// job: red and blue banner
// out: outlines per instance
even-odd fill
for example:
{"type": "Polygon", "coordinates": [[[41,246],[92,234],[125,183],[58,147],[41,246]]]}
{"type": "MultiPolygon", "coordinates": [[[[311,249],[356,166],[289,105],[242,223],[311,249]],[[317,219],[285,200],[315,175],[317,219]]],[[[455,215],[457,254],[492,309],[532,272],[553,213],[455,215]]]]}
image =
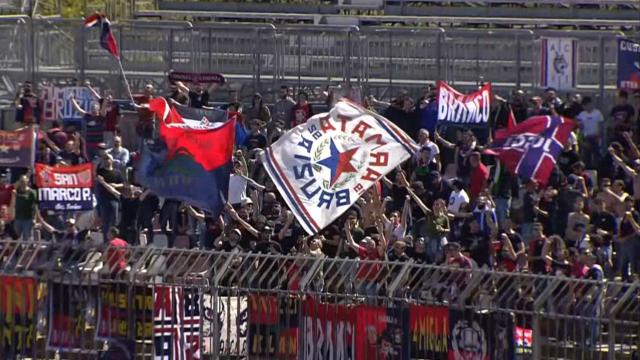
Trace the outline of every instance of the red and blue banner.
{"type": "Polygon", "coordinates": [[[575,122],[571,119],[558,116],[534,116],[508,130],[496,132],[496,138],[487,152],[496,155],[509,171],[525,180],[535,180],[541,184],[546,184],[560,154],[571,132],[575,126],[575,122]]]}
{"type": "Polygon", "coordinates": [[[353,205],[363,193],[381,178],[407,159],[415,152],[417,146],[413,140],[388,120],[363,108],[359,105],[347,100],[341,100],[327,113],[318,114],[302,124],[288,131],[266,150],[263,159],[264,166],[277,188],[305,231],[310,234],[315,234],[332,222],[353,205]]]}
{"type": "Polygon", "coordinates": [[[137,175],[138,181],[159,196],[187,202],[215,215],[221,211],[228,192],[229,179],[232,166],[232,155],[234,147],[235,121],[231,120],[223,123],[210,123],[199,125],[187,124],[176,110],[167,106],[165,100],[161,98],[150,103],[150,108],[156,115],[160,131],[158,138],[145,141],[137,175]]]}
{"type": "Polygon", "coordinates": [[[35,159],[35,145],[36,137],[34,127],[25,127],[20,129],[12,131],[8,131],[0,130],[0,167],[7,167],[30,168],[33,166],[35,159]]]}
{"type": "Polygon", "coordinates": [[[618,54],[617,77],[617,84],[619,89],[634,90],[640,89],[640,43],[635,42],[627,39],[619,38],[618,41],[618,54]]]}
{"type": "Polygon", "coordinates": [[[473,126],[486,126],[488,122],[490,113],[490,108],[492,96],[490,82],[484,85],[476,91],[468,94],[461,93],[443,81],[439,81],[438,86],[438,124],[473,126]]]}
{"type": "Polygon", "coordinates": [[[93,165],[90,163],[72,166],[54,167],[41,164],[35,164],[35,180],[38,193],[39,207],[43,210],[68,211],[80,211],[93,209],[93,165]]]}
{"type": "Polygon", "coordinates": [[[155,360],[193,360],[201,358],[200,343],[201,302],[199,290],[181,287],[157,286],[155,292],[154,318],[153,323],[155,360]]]}

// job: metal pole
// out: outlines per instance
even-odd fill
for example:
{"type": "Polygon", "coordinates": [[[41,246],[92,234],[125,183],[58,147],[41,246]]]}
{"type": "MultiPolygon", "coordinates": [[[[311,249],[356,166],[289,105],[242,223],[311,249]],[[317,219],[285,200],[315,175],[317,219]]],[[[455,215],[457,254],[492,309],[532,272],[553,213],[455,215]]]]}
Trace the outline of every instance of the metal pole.
{"type": "Polygon", "coordinates": [[[476,85],[479,85],[480,78],[481,74],[480,69],[480,49],[479,51],[480,45],[479,36],[476,36],[476,63],[476,85]]]}
{"type": "Polygon", "coordinates": [[[77,43],[80,47],[79,52],[80,64],[79,68],[80,72],[79,77],[82,84],[84,84],[86,79],[85,80],[86,64],[86,33],[84,28],[80,27],[78,31],[80,32],[80,39],[79,43],[77,43]]]}
{"type": "Polygon", "coordinates": [[[299,92],[301,89],[301,36],[299,32],[297,36],[298,54],[298,87],[297,91],[299,92]]]}
{"type": "Polygon", "coordinates": [[[259,47],[261,43],[261,33],[260,28],[256,28],[255,31],[256,36],[253,38],[257,40],[256,46],[253,46],[253,84],[254,92],[260,92],[260,73],[261,69],[260,58],[260,51],[259,47]]]}
{"type": "Polygon", "coordinates": [[[600,108],[604,104],[605,88],[605,49],[604,51],[605,43],[605,38],[601,35],[599,38],[599,96],[599,103],[600,108]]]}
{"type": "Polygon", "coordinates": [[[442,48],[441,50],[442,42],[442,36],[443,36],[442,32],[437,33],[436,42],[436,54],[435,52],[436,69],[437,77],[436,82],[439,80],[443,80],[442,73],[441,62],[442,48]]]}
{"type": "Polygon", "coordinates": [[[350,63],[351,57],[351,30],[350,28],[347,32],[347,37],[345,45],[346,45],[345,54],[345,63],[344,72],[345,70],[343,77],[344,77],[343,81],[346,81],[346,85],[350,85],[351,83],[351,61],[350,63]]]}
{"type": "Polygon", "coordinates": [[[516,88],[519,89],[521,88],[521,65],[522,61],[521,56],[521,39],[520,34],[516,33],[516,88]]]}
{"type": "Polygon", "coordinates": [[[173,29],[170,29],[169,32],[168,40],[167,53],[167,64],[168,66],[167,73],[171,70],[173,69],[173,29]]]}
{"type": "Polygon", "coordinates": [[[392,32],[388,30],[389,38],[389,48],[388,46],[389,52],[389,95],[390,99],[391,99],[393,92],[393,68],[392,41],[392,32]]]}

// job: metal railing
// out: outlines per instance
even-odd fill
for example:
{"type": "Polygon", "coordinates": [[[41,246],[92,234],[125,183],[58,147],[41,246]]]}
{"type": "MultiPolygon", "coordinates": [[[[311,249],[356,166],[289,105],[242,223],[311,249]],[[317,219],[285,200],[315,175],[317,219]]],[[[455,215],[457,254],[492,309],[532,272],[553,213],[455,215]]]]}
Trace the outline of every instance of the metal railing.
{"type": "MultiPolygon", "coordinates": [[[[378,262],[318,256],[285,256],[274,253],[249,253],[141,247],[114,248],[90,243],[75,245],[64,243],[1,241],[0,246],[0,287],[21,299],[33,290],[30,317],[15,317],[0,323],[4,335],[32,326],[30,337],[23,337],[22,348],[13,346],[12,351],[26,356],[50,358],[52,351],[89,354],[106,351],[123,342],[133,343],[135,358],[153,358],[153,340],[158,342],[158,308],[165,300],[162,294],[168,288],[178,289],[193,312],[197,309],[199,327],[189,334],[198,338],[201,352],[213,358],[223,355],[242,357],[252,354],[256,358],[283,358],[282,349],[292,358],[308,359],[308,354],[347,351],[327,342],[331,336],[348,330],[364,339],[372,326],[377,327],[374,314],[386,314],[403,335],[408,347],[403,359],[430,358],[419,345],[435,351],[433,342],[415,340],[422,336],[433,340],[444,334],[444,349],[452,351],[453,334],[448,327],[458,316],[474,318],[487,331],[479,317],[490,316],[492,324],[506,318],[511,332],[528,332],[528,340],[506,344],[525,359],[631,359],[640,344],[640,283],[601,282],[563,277],[422,265],[410,262],[378,262]],[[433,322],[420,334],[416,333],[415,314],[445,312],[447,329],[437,334],[433,322]],[[28,281],[31,290],[20,289],[16,284],[28,281]],[[347,320],[349,311],[365,316],[347,320]],[[128,324],[123,319],[123,311],[130,315],[128,324]],[[59,318],[71,319],[73,327],[59,318]],[[328,339],[324,344],[317,336],[328,339]]],[[[370,348],[354,344],[357,358],[378,359],[377,353],[362,357],[370,348]]],[[[485,344],[489,342],[493,335],[485,334],[485,344]]],[[[3,302],[8,299],[0,295],[0,312],[3,302]]],[[[333,338],[333,342],[346,340],[333,338]]]]}
{"type": "MultiPolygon", "coordinates": [[[[623,32],[587,31],[502,30],[488,29],[461,30],[437,28],[392,28],[327,26],[200,23],[194,24],[184,21],[132,21],[112,25],[121,48],[123,64],[134,89],[139,88],[147,81],[155,83],[160,89],[165,88],[167,72],[171,69],[189,71],[211,71],[223,73],[234,87],[247,97],[258,91],[267,97],[276,93],[279,85],[287,84],[316,93],[328,86],[347,83],[361,86],[371,93],[388,96],[398,89],[408,89],[417,92],[426,84],[442,79],[462,88],[472,88],[482,79],[493,82],[495,88],[501,91],[519,88],[534,90],[539,87],[540,38],[548,35],[578,38],[578,91],[597,95],[601,98],[610,96],[615,88],[616,66],[616,38],[625,36],[623,32]]],[[[97,32],[84,31],[79,21],[56,19],[31,20],[22,17],[19,22],[0,22],[0,38],[7,39],[0,47],[7,60],[0,62],[4,83],[15,85],[25,80],[63,82],[73,78],[83,81],[89,79],[98,86],[115,90],[117,97],[125,94],[117,65],[100,46],[97,32]]]]}

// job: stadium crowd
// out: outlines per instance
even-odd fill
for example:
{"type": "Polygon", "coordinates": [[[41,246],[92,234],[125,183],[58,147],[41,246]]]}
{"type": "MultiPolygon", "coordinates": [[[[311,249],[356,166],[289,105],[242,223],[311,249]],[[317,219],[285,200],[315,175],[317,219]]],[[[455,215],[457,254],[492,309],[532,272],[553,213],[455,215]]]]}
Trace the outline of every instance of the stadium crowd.
{"type": "MultiPolygon", "coordinates": [[[[134,170],[140,153],[124,147],[119,124],[123,113],[109,93],[93,91],[96,100],[90,109],[83,109],[71,98],[84,119],[78,123],[53,122],[39,135],[36,162],[51,165],[74,165],[91,161],[95,166],[95,212],[80,214],[40,211],[31,180],[33,169],[11,169],[0,177],[0,239],[32,240],[36,237],[61,243],[79,244],[92,232],[101,232],[114,246],[153,244],[159,233],[165,234],[169,247],[178,246],[229,251],[319,255],[374,260],[409,261],[421,264],[446,264],[465,268],[482,267],[504,271],[562,275],[579,278],[636,280],[640,269],[640,151],[634,143],[640,132],[640,93],[618,92],[615,106],[606,115],[596,108],[593,99],[575,94],[564,100],[552,89],[546,89],[541,96],[530,96],[517,89],[505,99],[494,95],[489,129],[443,128],[437,125],[436,88],[428,86],[418,100],[401,91],[389,104],[368,96],[360,99],[365,106],[387,117],[415,139],[420,147],[413,157],[362,196],[341,218],[315,236],[306,236],[259,161],[262,150],[293,126],[306,122],[315,112],[307,94],[282,85],[276,103],[268,106],[257,93],[250,103],[243,104],[234,90],[221,108],[235,113],[247,132],[244,143],[235,150],[225,213],[215,217],[178,200],[160,198],[137,183],[134,170]],[[565,145],[549,181],[543,186],[533,181],[524,181],[511,174],[492,156],[484,153],[493,131],[505,127],[511,109],[518,123],[533,115],[561,115],[575,119],[579,125],[565,145]]],[[[178,82],[165,93],[168,100],[193,107],[208,107],[211,93],[222,89],[178,82]]],[[[25,125],[41,122],[37,90],[28,81],[16,97],[16,122],[25,125]]],[[[152,112],[138,106],[137,137],[153,138],[155,124],[152,112]]],[[[151,84],[133,98],[140,106],[159,95],[151,84]]],[[[330,105],[339,95],[328,92],[325,105],[330,105]]]]}

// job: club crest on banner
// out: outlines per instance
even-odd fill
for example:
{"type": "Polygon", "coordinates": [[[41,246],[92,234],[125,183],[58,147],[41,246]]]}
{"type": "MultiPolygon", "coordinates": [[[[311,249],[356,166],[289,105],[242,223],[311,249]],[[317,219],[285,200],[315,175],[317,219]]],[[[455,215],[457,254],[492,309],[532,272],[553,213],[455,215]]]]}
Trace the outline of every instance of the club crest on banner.
{"type": "Polygon", "coordinates": [[[476,321],[458,320],[455,324],[451,336],[451,348],[453,355],[453,359],[458,360],[483,360],[487,359],[488,350],[487,349],[487,337],[483,328],[476,321]]]}
{"type": "Polygon", "coordinates": [[[305,230],[310,234],[314,234],[329,224],[349,208],[368,188],[410,156],[416,150],[416,145],[409,137],[387,120],[362,108],[356,104],[346,100],[338,102],[330,112],[314,116],[305,123],[292,129],[265,151],[263,162],[268,173],[305,230]]]}

